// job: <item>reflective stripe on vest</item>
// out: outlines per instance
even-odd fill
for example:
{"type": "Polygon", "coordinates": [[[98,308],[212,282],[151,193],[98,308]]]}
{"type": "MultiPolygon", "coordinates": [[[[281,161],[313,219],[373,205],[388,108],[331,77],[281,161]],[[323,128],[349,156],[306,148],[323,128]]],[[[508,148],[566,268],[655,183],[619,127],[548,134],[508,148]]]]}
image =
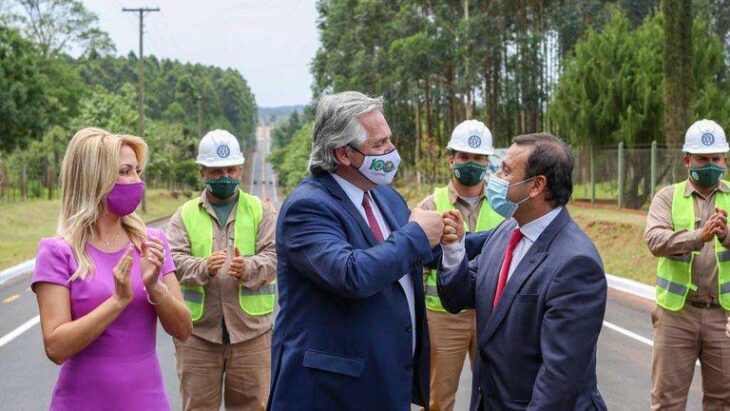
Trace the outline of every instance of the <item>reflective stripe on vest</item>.
{"type": "MultiPolygon", "coordinates": [[[[689,290],[696,291],[697,287],[691,282],[692,276],[692,264],[699,251],[686,254],[659,258],[657,270],[656,301],[659,306],[671,311],[677,311],[683,309],[689,290]]],[[[675,231],[686,230],[690,232],[695,230],[694,197],[684,195],[688,182],[684,181],[674,185],[674,193],[671,208],[673,228],[675,231]]],[[[723,246],[717,238],[714,238],[714,244],[718,273],[718,297],[720,305],[726,310],[730,310],[730,251],[723,246]]],[[[715,198],[715,207],[725,210],[730,209],[730,195],[720,191],[716,191],[715,198]]],[[[721,183],[728,185],[725,181],[721,183]]]]}
{"type": "MultiPolygon", "coordinates": [[[[257,197],[239,191],[236,215],[234,223],[234,244],[244,256],[251,256],[256,254],[255,241],[259,224],[263,214],[263,208],[260,201],[257,197]]],[[[191,255],[198,257],[207,257],[212,253],[214,228],[213,219],[201,205],[200,198],[188,201],[183,205],[182,216],[183,222],[191,244],[191,255]]],[[[273,312],[275,302],[276,282],[274,279],[271,284],[262,286],[263,291],[251,290],[239,285],[239,303],[243,311],[252,316],[265,315],[273,312]]],[[[191,312],[194,321],[198,321],[203,318],[205,301],[205,287],[181,285],[184,299],[191,312]]]]}
{"type": "MultiPolygon", "coordinates": [[[[486,231],[495,227],[505,219],[492,209],[485,197],[482,203],[475,227],[476,231],[486,231]]],[[[440,312],[446,312],[442,305],[437,292],[437,270],[431,270],[427,276],[425,289],[427,309],[440,312]]],[[[449,199],[448,190],[448,186],[434,189],[433,196],[437,211],[441,213],[450,210],[456,209],[449,199]]],[[[470,230],[465,220],[464,224],[466,233],[470,230]]]]}

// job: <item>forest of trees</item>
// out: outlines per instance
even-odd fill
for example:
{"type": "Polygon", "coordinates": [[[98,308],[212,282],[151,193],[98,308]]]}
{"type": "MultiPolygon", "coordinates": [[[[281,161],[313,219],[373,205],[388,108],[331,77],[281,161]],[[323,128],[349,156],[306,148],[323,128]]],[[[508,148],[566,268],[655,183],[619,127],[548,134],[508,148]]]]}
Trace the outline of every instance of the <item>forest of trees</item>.
{"type": "MultiPolygon", "coordinates": [[[[406,168],[415,166],[422,173],[436,172],[443,164],[433,161],[432,152],[444,148],[454,126],[468,117],[483,120],[493,132],[496,146],[506,146],[514,135],[538,131],[549,131],[563,137],[577,148],[615,146],[621,140],[629,148],[642,146],[656,140],[660,145],[678,146],[688,125],[697,118],[711,117],[730,129],[730,83],[728,79],[728,51],[730,47],[730,2],[726,0],[552,0],[448,0],[438,1],[404,0],[385,2],[373,0],[321,0],[318,4],[321,46],[312,62],[314,103],[320,95],[351,89],[386,97],[386,115],[406,168]]],[[[288,133],[276,142],[284,147],[295,133],[288,133]]],[[[296,120],[303,124],[311,120],[311,115],[296,120]]],[[[292,128],[289,120],[278,128],[292,128]]]]}
{"type": "MultiPolygon", "coordinates": [[[[108,35],[99,28],[96,16],[84,8],[82,2],[70,0],[0,0],[0,192],[5,198],[52,196],[62,157],[68,141],[78,129],[90,126],[102,127],[116,133],[138,134],[137,88],[138,80],[138,59],[133,52],[125,57],[113,55],[114,47],[108,35]]],[[[145,56],[145,136],[153,154],[147,169],[148,182],[162,186],[196,186],[198,181],[194,158],[201,133],[213,128],[226,128],[237,136],[245,147],[253,147],[257,115],[255,99],[245,79],[235,70],[145,56]]]]}

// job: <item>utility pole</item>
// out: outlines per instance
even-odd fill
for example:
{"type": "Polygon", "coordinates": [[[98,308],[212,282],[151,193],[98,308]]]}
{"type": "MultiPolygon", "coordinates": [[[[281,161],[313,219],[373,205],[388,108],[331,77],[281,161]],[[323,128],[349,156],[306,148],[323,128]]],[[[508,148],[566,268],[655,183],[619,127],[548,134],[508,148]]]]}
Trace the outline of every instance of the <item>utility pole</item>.
{"type": "MultiPolygon", "coordinates": [[[[159,12],[160,8],[123,8],[122,12],[129,12],[138,13],[139,17],[139,69],[139,99],[138,103],[139,119],[139,133],[140,137],[144,138],[144,60],[143,49],[144,17],[146,13],[153,12],[159,12]]],[[[142,208],[143,212],[146,212],[146,194],[144,194],[142,201],[142,208]]]]}

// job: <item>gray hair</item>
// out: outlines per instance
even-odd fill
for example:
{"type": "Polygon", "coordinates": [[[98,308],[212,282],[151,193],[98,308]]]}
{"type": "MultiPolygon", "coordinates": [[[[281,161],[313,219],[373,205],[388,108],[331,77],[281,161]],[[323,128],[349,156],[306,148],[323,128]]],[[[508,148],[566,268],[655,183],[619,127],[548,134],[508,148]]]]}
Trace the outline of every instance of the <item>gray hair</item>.
{"type": "Polygon", "coordinates": [[[309,172],[313,175],[320,175],[326,172],[333,172],[338,165],[333,151],[337,148],[350,145],[358,147],[367,139],[367,134],[360,123],[359,116],[377,109],[382,114],[384,101],[382,97],[371,98],[359,92],[347,91],[322,97],[317,106],[313,135],[312,147],[309,160],[309,172]]]}

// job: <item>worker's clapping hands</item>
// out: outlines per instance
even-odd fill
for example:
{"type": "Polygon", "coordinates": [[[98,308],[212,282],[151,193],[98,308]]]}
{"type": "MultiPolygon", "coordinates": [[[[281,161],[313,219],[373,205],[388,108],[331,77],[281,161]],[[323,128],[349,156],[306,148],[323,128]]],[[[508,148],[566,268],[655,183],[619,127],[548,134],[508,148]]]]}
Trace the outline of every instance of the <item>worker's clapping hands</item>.
{"type": "Polygon", "coordinates": [[[702,228],[701,236],[702,242],[709,242],[716,236],[720,241],[724,241],[726,238],[728,233],[727,218],[728,214],[727,211],[715,207],[715,211],[702,228]]]}

